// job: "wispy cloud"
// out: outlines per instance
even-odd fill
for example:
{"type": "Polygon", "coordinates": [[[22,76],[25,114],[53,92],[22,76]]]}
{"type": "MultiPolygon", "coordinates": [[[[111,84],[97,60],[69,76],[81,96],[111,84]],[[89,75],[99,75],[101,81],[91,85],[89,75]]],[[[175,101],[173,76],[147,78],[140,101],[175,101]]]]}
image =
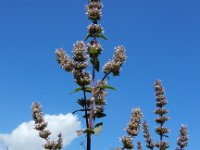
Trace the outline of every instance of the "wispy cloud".
{"type": "MultiPolygon", "coordinates": [[[[4,142],[2,145],[0,142],[0,150],[6,150],[5,144],[9,149],[10,150],[41,150],[45,149],[41,146],[44,145],[45,141],[38,136],[38,132],[34,130],[34,122],[32,121],[27,121],[29,122],[24,122],[22,123],[10,133],[4,134],[0,133],[0,140],[4,142]]],[[[78,121],[77,117],[71,114],[67,114],[65,115],[61,114],[57,115],[49,115],[47,114],[43,116],[48,123],[48,128],[52,133],[50,137],[52,139],[57,139],[57,135],[61,132],[63,136],[63,140],[64,146],[66,146],[70,144],[77,136],[75,131],[81,129],[81,125],[80,121],[78,121]]]]}

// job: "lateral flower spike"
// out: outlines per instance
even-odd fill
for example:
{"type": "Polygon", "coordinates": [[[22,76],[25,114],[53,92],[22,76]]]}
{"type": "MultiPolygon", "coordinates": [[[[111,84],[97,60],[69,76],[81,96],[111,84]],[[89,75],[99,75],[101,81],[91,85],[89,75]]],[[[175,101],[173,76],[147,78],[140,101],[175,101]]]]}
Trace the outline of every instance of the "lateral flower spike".
{"type": "Polygon", "coordinates": [[[186,148],[188,144],[188,130],[186,125],[182,125],[180,129],[180,135],[177,141],[177,145],[180,146],[175,149],[177,150],[184,150],[185,146],[186,148]]]}
{"type": "Polygon", "coordinates": [[[63,48],[58,48],[57,50],[56,48],[56,52],[55,50],[57,60],[61,67],[62,68],[68,72],[71,72],[73,68],[72,65],[72,61],[64,50],[63,48]]]}
{"type": "Polygon", "coordinates": [[[156,80],[155,83],[155,91],[156,101],[156,105],[157,107],[155,111],[154,111],[158,116],[155,120],[156,124],[157,123],[161,125],[158,127],[156,127],[155,131],[160,137],[160,141],[155,144],[156,147],[161,149],[165,149],[169,147],[169,146],[168,142],[164,141],[163,138],[168,136],[165,134],[169,133],[169,129],[168,128],[164,126],[164,123],[170,118],[164,115],[167,114],[168,110],[164,108],[167,103],[168,103],[164,94],[164,89],[162,85],[160,80],[156,80]]]}
{"type": "Polygon", "coordinates": [[[125,51],[126,51],[124,46],[118,46],[114,48],[116,49],[115,50],[112,60],[108,61],[104,66],[103,68],[103,72],[106,74],[112,73],[114,77],[115,76],[119,76],[121,68],[125,61],[127,57],[125,51]]]}

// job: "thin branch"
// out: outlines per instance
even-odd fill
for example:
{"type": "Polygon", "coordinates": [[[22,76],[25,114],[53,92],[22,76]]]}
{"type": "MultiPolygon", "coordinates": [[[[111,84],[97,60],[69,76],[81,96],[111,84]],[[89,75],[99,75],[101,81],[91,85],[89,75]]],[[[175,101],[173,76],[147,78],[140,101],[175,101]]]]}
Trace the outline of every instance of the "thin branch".
{"type": "Polygon", "coordinates": [[[103,82],[106,78],[111,72],[110,72],[106,74],[105,74],[102,79],[101,82],[103,82]]]}

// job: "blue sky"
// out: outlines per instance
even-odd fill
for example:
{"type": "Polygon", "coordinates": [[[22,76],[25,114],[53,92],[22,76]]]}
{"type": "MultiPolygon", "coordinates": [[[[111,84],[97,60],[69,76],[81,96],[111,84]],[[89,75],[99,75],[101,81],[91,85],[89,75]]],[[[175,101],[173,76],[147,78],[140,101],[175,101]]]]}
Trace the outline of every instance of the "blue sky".
{"type": "MultiPolygon", "coordinates": [[[[117,91],[108,91],[106,111],[108,116],[103,120],[104,124],[104,128],[102,133],[98,137],[94,137],[93,149],[98,150],[114,148],[120,145],[118,138],[125,134],[124,129],[130,118],[131,109],[139,106],[143,111],[145,120],[147,120],[150,126],[153,135],[156,124],[153,121],[155,117],[153,111],[155,108],[155,102],[153,84],[156,79],[161,79],[166,90],[166,95],[169,102],[167,106],[170,110],[169,116],[171,118],[166,125],[171,131],[169,141],[173,150],[179,133],[178,131],[182,123],[189,127],[189,134],[190,138],[189,143],[188,150],[196,150],[198,146],[200,120],[198,119],[200,114],[200,95],[199,91],[200,87],[200,72],[199,68],[200,62],[200,1],[196,0],[156,0],[152,1],[146,0],[125,0],[121,1],[117,0],[111,0],[109,1],[104,1],[103,17],[101,23],[105,30],[105,34],[109,41],[100,41],[104,49],[101,59],[101,66],[112,57],[114,47],[118,45],[123,45],[126,47],[128,58],[126,63],[123,67],[120,77],[112,78],[109,83],[117,88],[117,91]]],[[[86,19],[84,7],[87,1],[82,0],[0,0],[0,69],[0,100],[1,104],[0,115],[1,120],[0,127],[0,133],[9,133],[21,123],[31,120],[31,105],[33,101],[40,101],[43,106],[43,111],[48,114],[57,114],[61,113],[66,114],[74,111],[78,106],[75,102],[78,97],[83,96],[78,94],[68,95],[72,90],[77,87],[73,82],[72,76],[61,69],[55,59],[55,48],[62,47],[66,49],[69,54],[72,49],[72,45],[78,40],[83,40],[87,32],[86,27],[91,22],[86,19]]],[[[82,138],[77,138],[65,149],[81,149],[79,144],[82,138]]]]}

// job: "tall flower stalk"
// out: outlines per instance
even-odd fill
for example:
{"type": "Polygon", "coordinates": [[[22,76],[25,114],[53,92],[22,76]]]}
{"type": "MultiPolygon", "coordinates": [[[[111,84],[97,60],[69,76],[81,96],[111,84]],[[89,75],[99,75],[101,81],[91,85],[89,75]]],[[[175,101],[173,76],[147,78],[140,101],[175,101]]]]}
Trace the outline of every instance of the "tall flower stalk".
{"type": "Polygon", "coordinates": [[[185,146],[186,148],[188,144],[188,134],[187,136],[188,132],[187,127],[186,125],[182,125],[180,129],[180,135],[177,141],[178,148],[177,146],[176,150],[184,150],[185,146]]]}
{"type": "Polygon", "coordinates": [[[160,141],[155,144],[155,146],[159,148],[159,150],[164,150],[168,148],[169,146],[168,142],[167,142],[162,138],[167,137],[168,137],[167,134],[169,132],[169,128],[168,130],[167,127],[164,126],[165,122],[170,118],[164,115],[168,113],[168,110],[163,107],[168,103],[164,94],[164,88],[163,88],[160,80],[156,80],[155,85],[156,104],[157,107],[155,111],[153,112],[159,116],[155,119],[156,124],[157,123],[161,125],[158,127],[156,127],[156,132],[160,137],[160,141]]]}
{"type": "MultiPolygon", "coordinates": [[[[106,80],[112,73],[112,77],[119,76],[122,66],[126,60],[125,47],[121,45],[114,48],[114,53],[112,59],[105,63],[105,64],[102,68],[103,75],[101,79],[96,79],[96,74],[100,72],[101,63],[99,58],[102,53],[103,49],[99,39],[108,40],[104,35],[104,29],[99,22],[102,17],[102,6],[101,0],[89,0],[86,6],[86,14],[91,23],[87,28],[88,32],[84,41],[77,41],[73,46],[73,51],[72,49],[73,56],[68,55],[63,48],[57,48],[55,52],[57,61],[63,70],[72,74],[74,81],[78,87],[71,93],[81,92],[82,96],[77,101],[77,102],[81,108],[74,111],[72,114],[78,113],[82,113],[85,123],[85,129],[76,131],[78,136],[86,134],[86,150],[91,150],[92,135],[98,135],[103,126],[103,122],[98,122],[98,119],[106,116],[105,112],[106,98],[107,95],[106,90],[108,89],[115,90],[115,88],[109,85],[106,80]]],[[[154,113],[159,116],[154,121],[159,124],[155,131],[159,136],[159,141],[154,144],[149,131],[148,125],[145,120],[142,124],[144,136],[147,148],[152,150],[157,147],[160,150],[165,150],[169,148],[169,144],[163,139],[168,136],[169,130],[164,126],[166,121],[170,118],[165,115],[169,112],[165,107],[167,103],[164,93],[164,89],[162,86],[161,81],[156,80],[155,84],[156,106],[154,113]]],[[[35,123],[35,129],[39,132],[39,136],[45,140],[46,142],[44,146],[45,149],[54,150],[61,149],[63,146],[62,141],[62,135],[58,133],[58,141],[49,141],[50,131],[46,129],[48,123],[44,120],[40,104],[36,103],[33,103],[32,108],[32,116],[35,123]]],[[[127,126],[126,131],[128,135],[120,137],[123,147],[120,147],[116,150],[133,149],[135,147],[139,150],[143,150],[141,142],[137,142],[137,146],[134,145],[133,140],[139,133],[143,115],[140,108],[134,108],[131,114],[131,119],[127,126]]],[[[180,130],[180,136],[177,141],[178,146],[175,150],[183,150],[188,144],[188,135],[186,126],[183,125],[180,130]]],[[[85,148],[84,143],[83,146],[85,148]]]]}
{"type": "Polygon", "coordinates": [[[147,148],[151,150],[155,149],[154,148],[154,145],[153,141],[151,137],[151,134],[149,133],[149,129],[148,125],[146,121],[145,120],[142,124],[143,128],[143,135],[145,139],[146,145],[147,148]]]}
{"type": "MultiPolygon", "coordinates": [[[[159,116],[155,119],[155,122],[159,124],[161,126],[157,127],[156,127],[155,131],[159,136],[159,141],[155,143],[154,143],[150,133],[149,131],[149,127],[146,121],[143,121],[142,125],[143,131],[143,136],[146,143],[146,148],[147,148],[151,150],[158,148],[160,150],[166,150],[170,147],[168,142],[164,140],[164,137],[168,137],[169,130],[168,128],[164,126],[166,121],[170,118],[165,115],[169,112],[169,110],[165,109],[165,105],[168,103],[164,94],[164,89],[162,85],[160,80],[156,80],[154,85],[156,98],[156,109],[154,113],[159,116]]],[[[128,136],[122,136],[121,139],[123,146],[122,148],[119,147],[115,150],[134,149],[134,143],[133,138],[139,135],[140,128],[142,116],[141,110],[139,108],[135,108],[134,110],[133,108],[132,118],[130,122],[128,123],[128,127],[125,129],[128,134],[128,136]]],[[[188,142],[188,131],[186,125],[182,125],[180,131],[180,135],[177,141],[177,145],[179,146],[174,150],[184,150],[186,146],[187,148],[188,142]]],[[[139,150],[143,150],[141,142],[137,142],[137,149],[139,150]]]]}
{"type": "Polygon", "coordinates": [[[105,64],[103,68],[104,76],[99,80],[96,79],[96,75],[100,70],[100,62],[99,57],[103,50],[102,46],[98,40],[101,39],[108,40],[104,35],[104,30],[102,26],[99,22],[102,16],[102,4],[100,0],[89,0],[89,1],[86,7],[86,14],[88,18],[92,23],[87,27],[88,31],[85,41],[79,41],[74,44],[73,52],[73,56],[71,57],[65,52],[63,48],[56,49],[56,56],[57,60],[60,65],[64,70],[73,74],[74,80],[79,87],[75,89],[73,93],[82,91],[83,95],[77,102],[82,108],[75,111],[72,113],[83,112],[83,118],[85,118],[85,124],[86,128],[81,131],[77,131],[78,135],[85,134],[87,138],[86,149],[91,150],[91,134],[98,134],[96,129],[102,128],[103,122],[96,123],[96,119],[104,117],[107,115],[104,112],[106,101],[106,89],[110,89],[115,90],[115,88],[108,85],[106,79],[111,73],[115,76],[119,76],[121,68],[126,59],[125,48],[122,46],[117,46],[113,55],[113,59],[105,64]],[[91,72],[85,70],[88,69],[90,65],[91,67],[91,72]],[[86,44],[85,43],[86,41],[90,41],[86,44]]]}

